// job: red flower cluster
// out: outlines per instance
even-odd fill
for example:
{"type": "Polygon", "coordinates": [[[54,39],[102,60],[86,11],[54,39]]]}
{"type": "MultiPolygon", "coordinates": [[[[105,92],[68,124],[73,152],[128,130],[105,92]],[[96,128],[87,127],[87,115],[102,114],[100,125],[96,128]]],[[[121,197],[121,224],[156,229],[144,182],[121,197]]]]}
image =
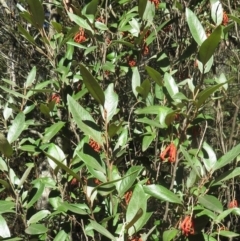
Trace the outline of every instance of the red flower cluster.
{"type": "Polygon", "coordinates": [[[171,162],[175,162],[176,160],[176,156],[177,150],[175,145],[173,144],[175,143],[170,143],[172,144],[168,145],[166,149],[160,154],[160,159],[162,160],[166,160],[164,159],[168,158],[168,161],[171,162]]]}
{"type": "Polygon", "coordinates": [[[60,99],[61,99],[59,94],[55,93],[53,94],[52,95],[50,99],[50,101],[54,101],[57,105],[58,104],[60,103],[60,99]]]}
{"type": "Polygon", "coordinates": [[[230,202],[228,206],[229,209],[232,208],[238,207],[238,203],[237,200],[234,200],[230,202]]]}
{"type": "Polygon", "coordinates": [[[184,220],[181,222],[180,227],[180,228],[185,236],[188,236],[190,234],[194,234],[195,230],[194,232],[194,226],[192,218],[190,216],[186,216],[184,220]]]}
{"type": "Polygon", "coordinates": [[[222,25],[226,26],[228,24],[229,20],[229,19],[225,11],[224,10],[223,15],[222,25]]]}
{"type": "Polygon", "coordinates": [[[135,61],[133,56],[132,55],[127,57],[128,63],[129,66],[132,67],[136,66],[136,61],[135,61]]]}
{"type": "Polygon", "coordinates": [[[73,178],[70,183],[70,185],[75,187],[76,186],[77,186],[79,182],[78,181],[76,178],[73,178]]]}
{"type": "Polygon", "coordinates": [[[124,196],[126,204],[128,205],[132,196],[132,191],[128,191],[124,196]]]}
{"type": "Polygon", "coordinates": [[[74,40],[76,43],[81,43],[85,41],[86,41],[87,38],[85,33],[83,29],[81,28],[79,28],[79,32],[75,35],[74,40]]]}
{"type": "Polygon", "coordinates": [[[95,150],[93,151],[100,152],[101,146],[95,141],[91,139],[90,138],[89,145],[95,150]]]}
{"type": "Polygon", "coordinates": [[[161,1],[159,0],[150,0],[150,2],[154,3],[156,10],[158,8],[159,4],[161,1]]]}
{"type": "Polygon", "coordinates": [[[128,239],[128,241],[143,241],[141,238],[135,237],[131,239],[128,239]]]}

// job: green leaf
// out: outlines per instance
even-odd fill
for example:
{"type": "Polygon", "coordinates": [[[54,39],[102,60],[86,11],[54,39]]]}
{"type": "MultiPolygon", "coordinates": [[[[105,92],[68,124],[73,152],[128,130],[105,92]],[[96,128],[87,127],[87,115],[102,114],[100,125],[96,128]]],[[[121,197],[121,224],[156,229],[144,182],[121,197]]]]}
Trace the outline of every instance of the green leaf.
{"type": "Polygon", "coordinates": [[[150,145],[155,138],[156,137],[153,133],[152,135],[148,135],[143,137],[142,144],[142,150],[143,152],[147,150],[150,145]]]}
{"type": "Polygon", "coordinates": [[[160,200],[165,201],[172,203],[175,203],[182,204],[181,200],[178,197],[178,196],[168,189],[160,185],[159,185],[151,184],[153,185],[148,185],[143,187],[145,193],[146,193],[160,200]]]}
{"type": "Polygon", "coordinates": [[[34,45],[36,45],[36,43],[34,39],[29,33],[29,32],[24,29],[20,24],[17,24],[18,28],[18,31],[22,34],[24,38],[28,40],[28,41],[34,45]]]}
{"type": "Polygon", "coordinates": [[[140,86],[141,82],[140,81],[140,75],[137,67],[132,67],[132,73],[133,71],[132,78],[132,89],[133,93],[137,99],[137,97],[138,93],[136,89],[136,87],[140,86]]]}
{"type": "Polygon", "coordinates": [[[70,211],[76,214],[85,215],[89,214],[87,213],[88,207],[84,204],[85,205],[81,204],[71,204],[67,202],[65,202],[61,204],[61,207],[63,207],[67,210],[65,211],[70,211]]]}
{"type": "Polygon", "coordinates": [[[103,106],[105,101],[105,97],[103,92],[100,86],[93,76],[92,75],[87,69],[84,65],[80,64],[80,71],[82,75],[83,81],[86,87],[90,93],[97,102],[103,106]]]}
{"type": "Polygon", "coordinates": [[[209,87],[202,91],[197,95],[197,102],[196,104],[197,108],[200,108],[205,101],[207,100],[210,95],[211,95],[222,86],[227,83],[222,83],[220,84],[219,84],[209,87]]]}
{"type": "Polygon", "coordinates": [[[219,213],[223,212],[223,207],[221,203],[215,196],[209,195],[203,195],[205,196],[201,196],[198,198],[198,202],[206,208],[207,208],[211,210],[219,213]]]}
{"type": "Polygon", "coordinates": [[[7,137],[8,141],[10,144],[15,141],[17,140],[17,139],[21,134],[24,129],[25,121],[25,114],[23,112],[19,112],[18,114],[13,121],[12,124],[9,129],[7,137]]]}
{"type": "Polygon", "coordinates": [[[104,23],[96,21],[95,23],[95,27],[100,30],[107,31],[109,31],[108,28],[104,23]]]}
{"type": "Polygon", "coordinates": [[[98,144],[103,145],[103,141],[102,138],[101,133],[99,130],[99,128],[89,113],[75,101],[72,97],[68,95],[67,97],[69,109],[73,117],[73,119],[81,130],[83,131],[85,135],[90,136],[93,140],[97,142],[98,144]]]}
{"type": "Polygon", "coordinates": [[[53,241],[63,241],[67,240],[68,236],[68,234],[63,230],[61,230],[61,232],[60,230],[56,236],[53,241]]]}
{"type": "Polygon", "coordinates": [[[163,78],[159,72],[152,68],[148,66],[145,67],[145,68],[148,74],[159,86],[163,86],[164,85],[163,80],[163,78]]]}
{"type": "Polygon", "coordinates": [[[43,4],[38,0],[27,0],[27,2],[30,8],[31,16],[33,21],[33,25],[37,28],[39,29],[43,27],[44,19],[45,18],[44,13],[43,4]]]}
{"type": "Polygon", "coordinates": [[[199,59],[202,63],[205,67],[205,65],[213,55],[221,39],[222,29],[221,25],[220,27],[219,25],[210,36],[204,41],[200,47],[199,54],[199,59]]]}
{"type": "Polygon", "coordinates": [[[204,158],[203,159],[204,164],[208,172],[211,170],[217,161],[217,159],[216,155],[211,146],[210,146],[205,142],[204,141],[202,148],[203,146],[203,149],[207,152],[208,156],[208,159],[204,158]]]}
{"type": "Polygon", "coordinates": [[[7,224],[5,220],[2,216],[1,214],[0,217],[0,228],[1,232],[0,230],[0,235],[2,238],[6,238],[11,237],[10,231],[7,224]]]}
{"type": "Polygon", "coordinates": [[[164,84],[168,92],[171,97],[177,94],[178,92],[179,94],[179,90],[177,85],[175,81],[172,76],[168,73],[166,72],[164,76],[164,84]]]}
{"type": "Polygon", "coordinates": [[[72,169],[69,168],[61,162],[59,161],[54,157],[49,155],[47,152],[43,151],[44,154],[49,158],[56,163],[58,167],[62,168],[64,170],[70,175],[77,179],[79,182],[83,182],[82,181],[79,175],[75,173],[72,169]]]}
{"type": "Polygon", "coordinates": [[[31,217],[27,222],[27,226],[28,225],[39,222],[39,221],[44,219],[45,218],[50,214],[52,213],[48,210],[42,210],[36,213],[32,216],[31,217]]]}
{"type": "Polygon", "coordinates": [[[216,234],[226,237],[231,238],[238,237],[240,234],[233,232],[225,230],[220,230],[220,232],[216,234]]]}
{"type": "Polygon", "coordinates": [[[34,195],[30,201],[28,202],[26,206],[28,209],[34,205],[32,204],[35,204],[41,197],[43,193],[45,185],[41,182],[39,182],[34,186],[34,190],[36,190],[35,194],[34,195]]]}
{"type": "Polygon", "coordinates": [[[105,91],[104,94],[105,94],[105,98],[104,109],[102,107],[101,109],[103,117],[103,118],[107,124],[111,121],[112,117],[116,114],[117,104],[118,106],[118,96],[115,92],[113,83],[111,83],[105,91]]]}
{"type": "Polygon", "coordinates": [[[86,20],[72,13],[68,12],[69,18],[70,16],[71,21],[73,21],[78,25],[83,28],[89,30],[93,35],[94,33],[94,31],[93,30],[86,20]]]}
{"type": "Polygon", "coordinates": [[[216,185],[221,184],[221,183],[230,179],[232,179],[238,176],[240,176],[240,167],[236,167],[235,169],[231,170],[228,171],[224,173],[218,177],[214,180],[213,185],[216,185]]]}
{"type": "Polygon", "coordinates": [[[234,20],[234,21],[240,25],[240,19],[233,15],[228,15],[230,19],[234,20]]]}
{"type": "Polygon", "coordinates": [[[151,88],[151,84],[149,80],[147,79],[143,81],[140,87],[138,87],[140,86],[136,87],[137,92],[144,98],[142,99],[146,99],[147,98],[151,88]]]}
{"type": "Polygon", "coordinates": [[[163,232],[163,241],[170,241],[174,239],[177,235],[179,232],[179,230],[175,229],[169,229],[171,230],[167,230],[163,232]]]}
{"type": "Polygon", "coordinates": [[[192,158],[182,145],[181,144],[180,149],[188,163],[195,172],[198,177],[201,177],[201,166],[197,165],[196,164],[195,160],[192,158]]]}
{"type": "Polygon", "coordinates": [[[210,0],[211,8],[211,15],[213,22],[214,20],[215,25],[221,25],[223,18],[223,10],[221,2],[218,0],[210,0]]]}
{"type": "Polygon", "coordinates": [[[7,157],[11,157],[13,152],[13,150],[6,137],[0,132],[0,152],[7,157]]]}
{"type": "Polygon", "coordinates": [[[128,233],[128,235],[132,235],[140,230],[147,220],[145,219],[149,218],[151,214],[147,213],[146,214],[147,204],[147,196],[144,192],[142,185],[139,182],[134,188],[130,201],[127,207],[126,217],[126,221],[128,224],[125,228],[129,228],[128,233]]]}
{"type": "Polygon", "coordinates": [[[27,101],[28,97],[13,90],[12,90],[0,85],[0,88],[6,92],[6,93],[11,94],[16,97],[21,97],[19,98],[26,99],[27,101]]]}
{"type": "Polygon", "coordinates": [[[191,33],[194,39],[198,44],[200,46],[204,41],[207,38],[206,35],[205,31],[200,22],[194,13],[188,8],[186,8],[186,19],[191,33]]]}
{"type": "Polygon", "coordinates": [[[42,142],[45,143],[50,141],[62,128],[65,124],[65,122],[60,121],[56,123],[55,123],[51,126],[45,129],[45,134],[42,139],[42,142]]]}
{"type": "MultiPolygon", "coordinates": [[[[66,157],[64,153],[61,148],[56,145],[53,143],[51,143],[48,148],[48,151],[47,152],[49,156],[53,156],[54,158],[60,162],[61,162],[65,165],[67,164],[66,159],[66,157]]],[[[57,166],[57,164],[50,158],[52,157],[47,157],[47,159],[49,163],[49,164],[54,171],[57,166]]]]}
{"type": "Polygon", "coordinates": [[[81,152],[77,151],[76,153],[77,155],[86,165],[91,167],[105,174],[106,174],[106,172],[105,168],[101,166],[97,160],[92,156],[85,154],[81,152]]]}
{"type": "Polygon", "coordinates": [[[217,161],[212,170],[213,171],[215,171],[225,166],[233,161],[233,159],[235,159],[240,153],[240,144],[238,144],[238,145],[234,147],[228,152],[217,161]]]}
{"type": "Polygon", "coordinates": [[[31,171],[34,166],[34,164],[32,163],[28,165],[28,168],[27,168],[22,176],[22,179],[21,177],[19,184],[18,182],[18,187],[16,188],[20,188],[23,184],[29,175],[31,171]]]}
{"type": "Polygon", "coordinates": [[[110,125],[108,129],[108,134],[111,139],[114,135],[116,135],[118,131],[119,131],[122,126],[123,121],[121,121],[118,125],[112,124],[114,123],[110,124],[110,125]]]}
{"type": "MultiPolygon", "coordinates": [[[[149,106],[139,109],[135,110],[134,113],[137,114],[157,114],[155,115],[159,114],[162,110],[162,107],[164,107],[159,105],[155,105],[153,106],[149,106]]],[[[168,109],[170,108],[165,107],[168,109]]]]}
{"type": "Polygon", "coordinates": [[[14,211],[11,209],[15,208],[15,203],[14,203],[10,201],[0,200],[0,214],[6,213],[8,212],[10,212],[14,211]]]}
{"type": "Polygon", "coordinates": [[[124,176],[119,187],[118,193],[120,197],[123,197],[125,193],[126,192],[131,188],[133,184],[136,180],[137,177],[141,171],[142,171],[143,167],[137,166],[132,166],[127,172],[124,176]]]}
{"type": "Polygon", "coordinates": [[[27,88],[33,84],[35,80],[36,76],[36,66],[34,66],[28,75],[25,85],[25,88],[27,88]]]}
{"type": "Polygon", "coordinates": [[[97,11],[98,2],[100,1],[97,0],[93,0],[87,4],[86,9],[86,14],[93,15],[95,15],[97,11]]]}
{"type": "Polygon", "coordinates": [[[224,220],[226,216],[227,217],[230,213],[234,212],[235,209],[240,209],[238,208],[232,208],[230,209],[224,210],[224,211],[220,213],[221,214],[217,216],[215,220],[214,218],[214,222],[217,223],[218,223],[222,222],[223,218],[224,220]]]}
{"type": "Polygon", "coordinates": [[[138,3],[138,12],[140,17],[143,18],[144,14],[147,4],[148,0],[139,0],[138,3]]]}
{"type": "Polygon", "coordinates": [[[92,228],[101,234],[113,241],[116,241],[116,238],[106,229],[101,225],[98,223],[94,221],[90,220],[89,220],[92,227],[92,228]]]}
{"type": "Polygon", "coordinates": [[[30,235],[37,235],[45,233],[49,232],[48,231],[48,227],[47,229],[44,225],[40,224],[34,224],[30,225],[27,229],[26,227],[25,232],[26,233],[30,235]]]}

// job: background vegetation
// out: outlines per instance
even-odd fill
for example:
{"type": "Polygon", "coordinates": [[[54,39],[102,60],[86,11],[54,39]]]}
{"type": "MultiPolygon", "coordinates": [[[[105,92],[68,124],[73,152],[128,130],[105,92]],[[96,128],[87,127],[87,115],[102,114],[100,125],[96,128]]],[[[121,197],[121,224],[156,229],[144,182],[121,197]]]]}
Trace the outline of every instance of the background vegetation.
{"type": "Polygon", "coordinates": [[[239,133],[239,85],[240,81],[239,36],[239,1],[197,0],[185,1],[131,0],[94,0],[86,2],[66,0],[60,1],[21,0],[17,2],[1,0],[0,57],[0,96],[1,118],[0,149],[0,240],[114,240],[118,241],[175,240],[239,240],[239,200],[240,196],[239,181],[240,169],[238,161],[240,152],[239,133]]]}

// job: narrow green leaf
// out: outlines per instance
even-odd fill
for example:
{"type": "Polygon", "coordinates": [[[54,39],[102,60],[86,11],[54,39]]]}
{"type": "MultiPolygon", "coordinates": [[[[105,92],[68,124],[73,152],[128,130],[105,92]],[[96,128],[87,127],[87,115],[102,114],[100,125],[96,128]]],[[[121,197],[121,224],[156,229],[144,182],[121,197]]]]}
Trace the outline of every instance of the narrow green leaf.
{"type": "Polygon", "coordinates": [[[11,157],[13,152],[13,150],[6,137],[0,132],[0,152],[7,157],[11,157]]]}
{"type": "Polygon", "coordinates": [[[240,19],[233,15],[228,15],[230,19],[234,20],[234,21],[240,25],[240,19]]]}
{"type": "Polygon", "coordinates": [[[93,228],[95,230],[103,235],[113,241],[116,241],[116,238],[106,229],[101,225],[98,223],[94,221],[90,220],[89,220],[91,224],[91,225],[93,228]]]}
{"type": "Polygon", "coordinates": [[[138,3],[138,12],[140,17],[143,18],[144,14],[147,4],[148,0],[139,0],[138,3]]]}
{"type": "Polygon", "coordinates": [[[178,196],[171,191],[164,187],[160,185],[159,185],[151,184],[153,185],[148,185],[143,187],[143,188],[145,192],[146,193],[160,200],[165,201],[172,203],[175,203],[182,204],[181,200],[178,197],[178,196]]]}
{"type": "Polygon", "coordinates": [[[98,3],[100,1],[96,0],[93,0],[89,2],[86,7],[86,14],[93,15],[95,15],[97,11],[98,3]]]}
{"type": "Polygon", "coordinates": [[[97,102],[103,106],[105,101],[104,93],[103,92],[100,86],[93,76],[92,75],[87,69],[84,65],[80,64],[80,71],[82,75],[83,81],[86,87],[90,93],[97,102]]]}
{"type": "Polygon", "coordinates": [[[240,176],[240,167],[236,167],[235,169],[231,170],[228,171],[224,173],[218,177],[217,177],[215,181],[214,179],[213,185],[216,185],[221,184],[221,183],[230,179],[232,179],[238,176],[240,176]]]}
{"type": "Polygon", "coordinates": [[[90,136],[93,140],[97,142],[98,144],[103,145],[103,141],[102,138],[101,133],[99,130],[99,128],[89,113],[75,101],[72,97],[68,95],[67,97],[69,109],[73,117],[73,119],[81,130],[86,134],[84,135],[90,136]]]}
{"type": "Polygon", "coordinates": [[[28,40],[28,41],[34,45],[36,45],[36,43],[34,39],[29,33],[29,32],[24,29],[20,24],[17,24],[18,28],[18,31],[22,34],[24,38],[28,40]]]}
{"type": "Polygon", "coordinates": [[[212,19],[217,26],[221,24],[223,19],[223,10],[221,2],[218,0],[210,0],[211,8],[211,15],[212,19]]]}
{"type": "Polygon", "coordinates": [[[232,162],[240,153],[240,144],[238,144],[238,145],[234,147],[228,152],[218,160],[214,166],[212,171],[215,171],[219,169],[232,162]]]}
{"type": "Polygon", "coordinates": [[[208,155],[208,159],[204,158],[203,161],[206,168],[208,172],[211,170],[217,161],[217,159],[216,155],[211,146],[209,146],[205,141],[203,144],[203,148],[207,153],[208,155]]]}
{"type": "Polygon", "coordinates": [[[45,143],[50,141],[62,128],[65,124],[65,122],[60,121],[56,123],[55,123],[51,126],[45,129],[45,134],[42,139],[42,142],[45,143]]]}
{"type": "Polygon", "coordinates": [[[152,135],[148,135],[143,137],[142,144],[142,150],[143,152],[147,150],[150,145],[155,138],[155,136],[153,133],[152,135]]]}
{"type": "Polygon", "coordinates": [[[28,75],[25,85],[25,88],[27,88],[32,85],[35,80],[36,76],[36,66],[34,66],[28,75]]]}
{"type": "Polygon", "coordinates": [[[149,80],[147,79],[143,81],[140,87],[138,87],[140,86],[136,87],[137,92],[144,98],[142,99],[146,99],[147,98],[151,88],[151,84],[149,80]]]}
{"type": "Polygon", "coordinates": [[[188,8],[186,8],[186,17],[189,28],[192,35],[194,39],[198,44],[200,46],[204,41],[207,38],[206,35],[205,31],[200,22],[194,13],[188,8]]]}
{"type": "Polygon", "coordinates": [[[109,123],[114,115],[116,114],[116,111],[118,103],[118,96],[115,92],[113,83],[108,86],[109,87],[105,90],[104,95],[105,93],[105,97],[104,110],[102,107],[101,109],[103,117],[106,123],[109,123]]]}
{"type": "Polygon", "coordinates": [[[34,26],[39,29],[43,27],[44,19],[45,18],[44,13],[43,4],[38,0],[27,0],[28,5],[29,5],[32,18],[34,26]]]}
{"type": "Polygon", "coordinates": [[[31,225],[27,228],[25,229],[25,233],[31,235],[37,235],[45,233],[49,232],[48,231],[48,227],[47,229],[44,225],[40,224],[33,224],[31,225]]]}
{"type": "Polygon", "coordinates": [[[10,201],[0,200],[0,214],[6,213],[8,212],[12,212],[15,207],[15,203],[14,203],[10,201]]]}
{"type": "Polygon", "coordinates": [[[5,220],[2,216],[1,214],[0,216],[0,235],[2,238],[6,238],[11,237],[10,231],[7,224],[5,220]]]}
{"type": "Polygon", "coordinates": [[[31,217],[27,222],[28,225],[35,223],[36,223],[41,220],[42,220],[50,214],[52,213],[48,210],[42,210],[36,213],[32,216],[31,217]]]}
{"type": "Polygon", "coordinates": [[[148,66],[145,67],[145,68],[148,74],[159,86],[163,86],[164,85],[163,80],[163,78],[159,72],[152,68],[148,66]]]}
{"type": "MultiPolygon", "coordinates": [[[[179,90],[177,85],[174,79],[170,74],[166,72],[164,76],[164,84],[168,92],[171,97],[177,94],[178,92],[179,94],[179,90]]],[[[180,102],[180,100],[178,101],[179,100],[174,100],[180,102]]]]}
{"type": "Polygon", "coordinates": [[[17,140],[17,139],[21,134],[24,129],[25,121],[25,114],[23,112],[19,112],[18,114],[13,121],[12,124],[9,129],[8,133],[7,138],[10,144],[15,141],[17,140]]]}
{"type": "Polygon", "coordinates": [[[175,229],[169,229],[171,230],[167,230],[163,232],[163,241],[170,241],[174,239],[177,235],[179,232],[179,230],[175,229]]]}
{"type": "Polygon", "coordinates": [[[143,167],[138,166],[134,166],[130,168],[124,176],[122,181],[119,187],[119,196],[122,197],[124,196],[125,192],[127,192],[132,186],[140,172],[142,171],[143,167]]]}
{"type": "Polygon", "coordinates": [[[34,165],[32,162],[25,171],[21,179],[20,180],[20,181],[17,188],[20,188],[23,184],[29,175],[31,171],[34,166],[34,165]]]}
{"type": "Polygon", "coordinates": [[[220,83],[222,84],[218,84],[207,88],[199,93],[196,100],[197,100],[197,101],[196,105],[199,109],[203,103],[217,90],[226,83],[220,83]]]}
{"type": "Polygon", "coordinates": [[[41,182],[39,182],[35,185],[34,190],[36,190],[35,194],[34,195],[30,201],[28,202],[26,206],[28,209],[40,199],[43,193],[45,185],[41,182]]]}
{"type": "Polygon", "coordinates": [[[221,39],[222,29],[221,25],[220,27],[219,25],[210,36],[204,41],[200,47],[199,54],[199,59],[205,67],[206,62],[207,63],[214,53],[221,39]]]}
{"type": "Polygon", "coordinates": [[[73,21],[78,25],[83,28],[89,30],[93,35],[94,33],[94,31],[93,30],[86,20],[72,13],[68,12],[68,14],[71,20],[73,21]]]}
{"type": "Polygon", "coordinates": [[[63,230],[61,230],[61,232],[60,230],[56,236],[53,241],[63,241],[67,240],[68,236],[68,234],[63,230]]]}
{"type": "Polygon", "coordinates": [[[133,93],[137,99],[137,97],[138,93],[136,89],[136,87],[140,86],[141,82],[140,81],[140,75],[137,67],[133,67],[132,70],[133,74],[132,75],[132,89],[133,93]]]}
{"type": "Polygon", "coordinates": [[[216,212],[221,213],[223,211],[223,207],[221,203],[215,196],[209,195],[203,195],[205,196],[201,196],[198,198],[198,202],[206,208],[216,212]]]}
{"type": "Polygon", "coordinates": [[[231,238],[238,237],[240,234],[233,232],[225,230],[221,230],[218,234],[221,236],[231,238]]]}
{"type": "Polygon", "coordinates": [[[47,152],[43,151],[44,154],[49,158],[57,164],[57,166],[64,170],[70,175],[77,179],[79,182],[83,182],[82,181],[79,175],[78,175],[71,169],[70,169],[65,165],[64,164],[64,163],[59,161],[54,157],[49,155],[47,152]]]}
{"type": "MultiPolygon", "coordinates": [[[[53,143],[51,143],[48,148],[48,151],[47,152],[49,156],[53,156],[54,158],[65,165],[67,164],[66,161],[66,157],[64,153],[61,148],[53,143]]],[[[49,164],[54,171],[57,166],[57,164],[50,158],[52,157],[47,157],[49,164]]]]}

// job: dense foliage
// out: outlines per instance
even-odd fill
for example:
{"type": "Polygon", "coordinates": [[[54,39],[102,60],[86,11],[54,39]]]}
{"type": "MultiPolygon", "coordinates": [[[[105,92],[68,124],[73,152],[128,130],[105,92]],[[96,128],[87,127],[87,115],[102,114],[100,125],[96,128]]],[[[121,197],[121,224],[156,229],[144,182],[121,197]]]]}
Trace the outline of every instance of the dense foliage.
{"type": "Polygon", "coordinates": [[[238,70],[239,62],[239,2],[212,0],[171,1],[147,0],[132,1],[128,0],[93,0],[86,2],[66,0],[60,1],[22,0],[17,3],[1,0],[2,8],[1,12],[0,51],[1,102],[0,169],[0,240],[103,240],[130,241],[210,240],[238,240],[240,229],[238,223],[240,212],[239,203],[240,195],[239,182],[240,168],[238,163],[240,155],[239,128],[240,123],[238,89],[240,79],[238,70]]]}

